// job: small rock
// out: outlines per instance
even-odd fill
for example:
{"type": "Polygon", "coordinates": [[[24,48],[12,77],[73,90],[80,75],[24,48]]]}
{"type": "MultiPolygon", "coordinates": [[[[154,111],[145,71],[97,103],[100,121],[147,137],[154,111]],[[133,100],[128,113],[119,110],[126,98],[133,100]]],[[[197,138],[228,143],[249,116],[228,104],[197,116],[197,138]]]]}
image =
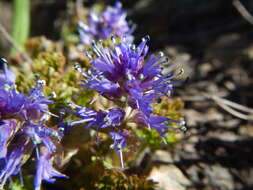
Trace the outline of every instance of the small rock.
{"type": "Polygon", "coordinates": [[[208,170],[207,168],[206,173],[208,177],[208,183],[221,188],[222,189],[230,190],[234,189],[233,178],[229,172],[228,169],[222,167],[218,165],[212,165],[208,170]]]}
{"type": "Polygon", "coordinates": [[[199,123],[204,123],[214,121],[222,121],[223,119],[223,115],[216,110],[211,108],[212,109],[209,109],[205,112],[204,113],[195,111],[196,110],[190,109],[184,110],[184,113],[186,120],[188,126],[195,126],[199,123]]]}
{"type": "Polygon", "coordinates": [[[149,179],[159,183],[158,184],[157,190],[186,190],[188,185],[192,184],[190,182],[184,175],[179,168],[178,168],[174,165],[163,165],[161,166],[157,166],[153,167],[149,175],[148,179],[149,179]]]}
{"type": "Polygon", "coordinates": [[[161,150],[157,150],[152,156],[152,160],[155,161],[167,163],[173,163],[173,159],[171,154],[169,152],[161,150]]]}
{"type": "Polygon", "coordinates": [[[221,141],[232,142],[242,139],[242,137],[238,135],[235,134],[235,133],[228,131],[219,131],[215,132],[210,132],[208,136],[208,138],[215,138],[221,140],[221,141]]]}
{"type": "Polygon", "coordinates": [[[241,120],[237,119],[228,119],[230,120],[221,121],[217,122],[217,125],[222,127],[225,128],[229,128],[227,129],[231,128],[234,128],[238,126],[241,120]]]}
{"type": "Polygon", "coordinates": [[[253,137],[253,126],[251,125],[242,125],[244,126],[240,126],[239,130],[239,134],[246,137],[253,137]]]}

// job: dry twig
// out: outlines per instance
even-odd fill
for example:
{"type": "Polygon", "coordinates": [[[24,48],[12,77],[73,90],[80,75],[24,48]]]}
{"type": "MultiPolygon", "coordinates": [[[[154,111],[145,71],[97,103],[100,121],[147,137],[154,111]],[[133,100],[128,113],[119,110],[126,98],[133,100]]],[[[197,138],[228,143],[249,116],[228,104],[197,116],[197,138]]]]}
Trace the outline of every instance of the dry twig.
{"type": "Polygon", "coordinates": [[[9,42],[11,46],[15,48],[20,54],[23,58],[24,60],[32,64],[33,62],[31,58],[30,58],[28,54],[25,53],[15,41],[9,34],[2,24],[0,22],[0,35],[1,33],[3,37],[9,42]]]}
{"type": "Polygon", "coordinates": [[[205,93],[201,93],[201,95],[195,96],[185,96],[181,97],[183,100],[188,101],[202,101],[213,100],[216,104],[229,113],[234,116],[244,120],[248,120],[253,121],[253,109],[239,104],[226,99],[220,97],[216,95],[213,95],[205,93]],[[244,113],[241,112],[246,112],[244,113]]]}
{"type": "Polygon", "coordinates": [[[83,16],[83,9],[82,11],[83,5],[83,0],[76,0],[75,7],[77,16],[80,21],[83,16]]]}
{"type": "Polygon", "coordinates": [[[243,114],[233,109],[227,105],[220,102],[216,102],[217,104],[218,105],[226,111],[232,115],[241,119],[246,120],[253,120],[253,115],[249,115],[243,114]]]}
{"type": "Polygon", "coordinates": [[[244,19],[248,21],[252,26],[253,24],[253,17],[249,12],[239,0],[233,0],[233,4],[238,11],[244,19]]]}

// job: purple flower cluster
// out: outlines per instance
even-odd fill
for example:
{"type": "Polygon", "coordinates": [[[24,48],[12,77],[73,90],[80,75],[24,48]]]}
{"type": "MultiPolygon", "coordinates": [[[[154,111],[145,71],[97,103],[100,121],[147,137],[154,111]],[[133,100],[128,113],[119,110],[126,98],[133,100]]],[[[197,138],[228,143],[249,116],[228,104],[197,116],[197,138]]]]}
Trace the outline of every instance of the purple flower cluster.
{"type": "Polygon", "coordinates": [[[80,21],[79,24],[79,30],[80,38],[81,42],[85,44],[86,45],[91,45],[92,42],[97,40],[109,38],[112,34],[113,35],[117,37],[120,37],[124,35],[127,36],[127,37],[129,41],[133,41],[133,36],[131,36],[132,31],[133,33],[134,27],[129,27],[128,23],[126,20],[126,16],[127,16],[126,12],[122,9],[122,5],[120,2],[116,2],[114,6],[113,7],[109,6],[103,11],[98,14],[93,11],[90,12],[88,20],[86,25],[80,21]]]}
{"type": "Polygon", "coordinates": [[[82,85],[83,89],[92,89],[96,91],[102,96],[113,102],[115,106],[107,111],[97,111],[72,104],[74,109],[73,113],[82,120],[72,122],[72,125],[83,123],[87,123],[88,128],[93,127],[97,130],[99,129],[108,128],[114,143],[111,147],[117,149],[122,157],[122,148],[126,146],[126,141],[129,136],[129,123],[133,123],[136,127],[141,126],[145,126],[150,129],[154,129],[164,138],[169,128],[175,128],[169,124],[172,122],[180,122],[164,117],[154,115],[152,105],[153,103],[157,103],[160,98],[164,96],[169,96],[173,90],[174,80],[181,72],[174,74],[173,70],[165,72],[162,66],[169,61],[161,52],[158,57],[153,54],[147,59],[148,48],[147,43],[149,36],[143,38],[142,42],[137,46],[122,39],[120,43],[116,43],[116,40],[112,37],[113,47],[102,47],[101,44],[93,44],[93,50],[96,55],[93,59],[88,55],[91,59],[90,63],[92,67],[87,70],[82,70],[79,65],[75,65],[75,69],[82,73],[85,79],[82,85]]]}
{"type": "Polygon", "coordinates": [[[48,110],[48,104],[53,103],[47,99],[42,92],[42,89],[45,84],[44,80],[36,80],[36,84],[34,88],[31,89],[28,95],[18,92],[15,86],[15,74],[11,71],[7,69],[7,63],[5,59],[0,58],[0,61],[3,66],[3,72],[0,72],[0,149],[0,189],[3,187],[7,180],[14,175],[21,174],[21,167],[32,154],[34,150],[36,151],[37,167],[34,183],[35,190],[40,190],[41,180],[53,181],[53,177],[64,177],[66,176],[56,171],[52,166],[52,159],[56,152],[56,144],[61,138],[61,134],[55,130],[48,127],[44,124],[48,117],[51,113],[48,110]]]}

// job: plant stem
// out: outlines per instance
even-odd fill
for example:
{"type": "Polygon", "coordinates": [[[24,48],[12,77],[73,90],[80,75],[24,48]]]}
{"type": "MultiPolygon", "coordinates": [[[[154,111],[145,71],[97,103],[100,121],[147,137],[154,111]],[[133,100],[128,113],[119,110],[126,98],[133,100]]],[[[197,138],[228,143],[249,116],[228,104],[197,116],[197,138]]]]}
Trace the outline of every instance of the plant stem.
{"type": "MultiPolygon", "coordinates": [[[[12,36],[15,41],[21,48],[21,50],[24,50],[24,43],[27,39],[29,35],[30,25],[30,0],[14,0],[13,9],[13,21],[12,36]]],[[[11,51],[11,55],[13,55],[16,53],[16,49],[12,48],[11,51]]]]}

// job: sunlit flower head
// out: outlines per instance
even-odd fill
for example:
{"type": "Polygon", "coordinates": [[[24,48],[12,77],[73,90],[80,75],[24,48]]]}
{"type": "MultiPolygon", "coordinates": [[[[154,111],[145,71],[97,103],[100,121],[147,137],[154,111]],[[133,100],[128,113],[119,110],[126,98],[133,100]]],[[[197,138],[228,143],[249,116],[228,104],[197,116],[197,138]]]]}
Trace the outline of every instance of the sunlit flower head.
{"type": "Polygon", "coordinates": [[[149,36],[143,38],[141,43],[136,46],[130,43],[123,38],[119,43],[112,37],[113,47],[104,47],[99,43],[93,43],[92,46],[94,58],[88,52],[87,55],[90,59],[91,68],[84,70],[78,65],[73,66],[84,76],[82,87],[85,89],[92,89],[98,92],[98,94],[106,98],[110,101],[114,103],[114,107],[107,110],[103,110],[97,111],[77,105],[72,104],[73,113],[82,120],[72,122],[73,125],[83,123],[87,123],[87,127],[97,129],[109,128],[110,135],[114,141],[113,147],[117,149],[121,153],[122,148],[126,146],[128,136],[130,134],[125,132],[131,128],[129,123],[135,123],[135,126],[140,127],[145,126],[150,129],[155,129],[163,138],[169,129],[177,129],[170,123],[178,123],[180,126],[180,121],[158,116],[153,113],[152,105],[159,102],[161,97],[169,97],[173,92],[173,88],[176,78],[183,73],[182,69],[176,73],[174,67],[168,67],[164,69],[166,64],[168,63],[168,59],[161,53],[154,55],[147,56],[148,50],[147,42],[149,41],[149,36]]]}

